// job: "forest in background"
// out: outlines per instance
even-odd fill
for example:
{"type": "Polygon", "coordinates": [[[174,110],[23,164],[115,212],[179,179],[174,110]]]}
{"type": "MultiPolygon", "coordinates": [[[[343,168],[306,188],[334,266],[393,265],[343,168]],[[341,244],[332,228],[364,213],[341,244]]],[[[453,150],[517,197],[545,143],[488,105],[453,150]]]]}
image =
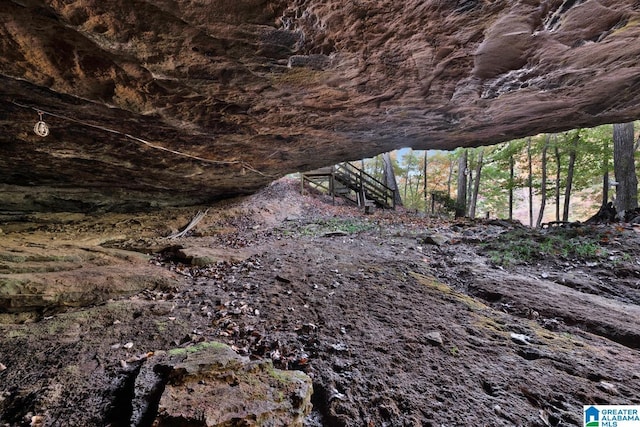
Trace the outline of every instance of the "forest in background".
{"type": "MultiPolygon", "coordinates": [[[[462,148],[452,151],[417,151],[406,149],[392,152],[389,157],[397,180],[397,188],[405,208],[431,214],[445,214],[454,212],[464,204],[464,212],[458,212],[459,216],[516,219],[529,226],[537,226],[548,221],[583,221],[595,214],[602,205],[615,200],[617,183],[614,178],[614,156],[613,125],[603,125],[598,127],[578,129],[556,134],[542,134],[486,147],[462,148]],[[459,193],[458,187],[465,189],[459,193]]],[[[382,155],[363,160],[365,171],[384,182],[384,159],[382,155]]],[[[638,133],[634,137],[633,157],[638,151],[638,133]]]]}

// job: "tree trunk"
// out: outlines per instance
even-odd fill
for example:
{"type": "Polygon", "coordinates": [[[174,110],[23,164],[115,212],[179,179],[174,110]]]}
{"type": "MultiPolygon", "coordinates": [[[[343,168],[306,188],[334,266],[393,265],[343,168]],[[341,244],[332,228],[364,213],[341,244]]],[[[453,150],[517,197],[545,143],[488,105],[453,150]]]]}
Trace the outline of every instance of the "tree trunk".
{"type": "Polygon", "coordinates": [[[428,180],[428,174],[427,176],[428,168],[428,150],[424,150],[424,160],[423,173],[424,177],[423,186],[423,194],[425,205],[425,213],[429,212],[428,211],[428,191],[427,193],[428,187],[427,188],[428,180]]]}
{"type": "Polygon", "coordinates": [[[471,165],[469,162],[467,165],[468,178],[467,176],[467,189],[466,196],[467,194],[466,207],[466,215],[470,217],[470,211],[469,211],[471,203],[472,194],[474,178],[474,173],[472,169],[471,170],[471,165]]]}
{"type": "Polygon", "coordinates": [[[382,156],[383,161],[384,173],[384,179],[385,183],[390,189],[394,190],[394,206],[402,206],[402,200],[401,196],[399,192],[391,158],[389,153],[384,153],[382,156]]]}
{"type": "Polygon", "coordinates": [[[452,177],[454,168],[453,163],[453,159],[450,158],[449,165],[449,173],[447,183],[447,193],[449,198],[451,198],[451,197],[452,177]]]}
{"type": "Polygon", "coordinates": [[[455,216],[457,218],[464,217],[466,213],[467,183],[467,151],[465,148],[458,159],[458,175],[457,194],[455,216]]]}
{"type": "Polygon", "coordinates": [[[419,210],[419,206],[421,201],[421,194],[420,194],[422,186],[422,181],[423,177],[421,171],[422,173],[422,171],[419,164],[416,164],[417,168],[419,168],[419,172],[421,172],[416,175],[414,182],[415,180],[415,185],[412,189],[412,193],[413,201],[415,206],[416,212],[419,210]]]}
{"type": "Polygon", "coordinates": [[[570,199],[572,188],[572,184],[573,178],[578,145],[579,139],[579,133],[576,133],[575,137],[574,137],[570,147],[569,157],[569,161],[567,173],[567,180],[565,189],[564,200],[564,204],[562,220],[567,222],[569,217],[570,203],[570,199]]]}
{"type": "Polygon", "coordinates": [[[531,140],[531,136],[527,140],[527,148],[528,170],[528,183],[527,181],[528,189],[528,196],[529,218],[529,226],[533,228],[533,191],[532,182],[533,178],[532,167],[532,163],[531,140]]]}
{"type": "Polygon", "coordinates": [[[478,157],[475,172],[475,178],[469,211],[469,215],[472,219],[475,218],[476,212],[477,202],[480,184],[481,173],[483,165],[484,149],[485,148],[481,148],[478,157]]]}
{"type": "Polygon", "coordinates": [[[406,204],[409,200],[407,196],[411,186],[411,180],[410,178],[412,170],[413,165],[410,156],[414,156],[412,152],[406,154],[404,160],[406,164],[405,171],[403,187],[403,199],[406,204]]]}
{"type": "Polygon", "coordinates": [[[638,184],[635,170],[634,151],[634,125],[631,121],[630,123],[618,124],[613,124],[614,156],[614,171],[617,184],[615,205],[619,219],[624,219],[625,213],[638,208],[637,188],[638,184]]]}
{"type": "Polygon", "coordinates": [[[381,166],[381,156],[379,156],[381,155],[375,156],[374,161],[373,170],[369,173],[377,179],[384,181],[384,172],[383,163],[381,166]]]}
{"type": "Polygon", "coordinates": [[[515,164],[513,156],[512,154],[509,159],[510,174],[509,189],[509,221],[513,221],[514,192],[514,180],[515,172],[514,170],[515,164]]]}
{"type": "Polygon", "coordinates": [[[408,189],[411,183],[410,180],[410,176],[408,172],[407,172],[405,176],[403,193],[403,197],[406,202],[407,199],[408,201],[407,196],[408,189]]]}
{"type": "Polygon", "coordinates": [[[536,228],[540,228],[544,215],[544,211],[546,206],[547,192],[547,154],[548,148],[550,141],[551,136],[549,133],[546,137],[542,152],[541,167],[542,171],[541,182],[541,201],[540,208],[538,216],[536,223],[536,228]]]}
{"type": "Polygon", "coordinates": [[[609,146],[607,141],[605,141],[604,151],[603,158],[603,178],[602,201],[602,205],[603,207],[607,205],[609,197],[609,163],[608,150],[609,146]]]}
{"type": "Polygon", "coordinates": [[[608,202],[609,195],[609,187],[610,185],[609,180],[609,176],[608,172],[604,173],[603,174],[603,187],[602,202],[602,206],[606,206],[608,202]]]}
{"type": "Polygon", "coordinates": [[[561,158],[559,150],[557,143],[557,134],[554,137],[555,146],[554,144],[554,152],[556,163],[556,171],[555,194],[555,213],[556,211],[555,220],[560,222],[560,189],[561,167],[561,158]]]}

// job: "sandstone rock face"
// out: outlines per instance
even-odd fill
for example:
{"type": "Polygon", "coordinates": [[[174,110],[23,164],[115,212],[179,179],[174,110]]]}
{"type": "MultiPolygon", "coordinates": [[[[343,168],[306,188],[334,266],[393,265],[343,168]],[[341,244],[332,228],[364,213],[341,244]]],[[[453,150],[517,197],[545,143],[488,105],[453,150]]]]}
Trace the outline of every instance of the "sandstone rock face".
{"type": "MultiPolygon", "coordinates": [[[[137,252],[101,247],[101,239],[86,239],[86,235],[68,233],[67,238],[56,239],[56,232],[44,231],[44,225],[39,236],[31,230],[21,233],[0,234],[0,323],[13,319],[17,321],[41,317],[44,312],[53,313],[62,309],[104,303],[113,298],[119,298],[138,293],[145,289],[167,289],[176,284],[176,276],[149,263],[149,257],[137,252]]],[[[40,217],[41,224],[46,221],[40,217]]]]}
{"type": "Polygon", "coordinates": [[[392,1],[260,0],[216,1],[168,0],[112,1],[8,0],[0,11],[0,171],[1,209],[9,211],[42,210],[120,210],[200,202],[226,195],[248,193],[284,174],[363,157],[406,146],[421,149],[489,144],[536,133],[631,120],[640,118],[640,3],[636,0],[524,0],[392,1]],[[39,110],[50,131],[45,138],[33,133],[39,110]]]}

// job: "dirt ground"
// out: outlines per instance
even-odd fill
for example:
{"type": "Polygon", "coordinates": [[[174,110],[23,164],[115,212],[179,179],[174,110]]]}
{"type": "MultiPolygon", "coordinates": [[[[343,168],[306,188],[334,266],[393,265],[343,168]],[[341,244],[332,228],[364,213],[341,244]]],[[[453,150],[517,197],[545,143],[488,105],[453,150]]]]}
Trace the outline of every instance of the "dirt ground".
{"type": "Polygon", "coordinates": [[[283,179],[252,196],[210,206],[202,222],[183,238],[163,238],[187,224],[198,208],[132,215],[24,217],[1,222],[0,279],[7,283],[19,276],[45,294],[51,285],[59,294],[30,299],[21,309],[19,297],[0,296],[5,303],[0,320],[0,426],[75,426],[130,425],[131,407],[122,391],[133,372],[127,364],[152,363],[154,359],[135,356],[210,341],[221,341],[252,360],[270,359],[277,368],[303,371],[313,379],[313,410],[304,423],[311,426],[582,426],[583,404],[640,404],[640,240],[638,229],[626,224],[532,231],[502,220],[456,221],[431,218],[404,211],[378,211],[366,215],[354,206],[333,205],[327,196],[300,194],[299,182],[283,179]],[[74,284],[78,297],[63,295],[66,281],[74,284]],[[101,283],[99,295],[91,294],[94,283],[101,283]],[[43,256],[54,251],[59,255],[55,261],[43,256]],[[100,281],[107,269],[111,279],[100,281]]]}

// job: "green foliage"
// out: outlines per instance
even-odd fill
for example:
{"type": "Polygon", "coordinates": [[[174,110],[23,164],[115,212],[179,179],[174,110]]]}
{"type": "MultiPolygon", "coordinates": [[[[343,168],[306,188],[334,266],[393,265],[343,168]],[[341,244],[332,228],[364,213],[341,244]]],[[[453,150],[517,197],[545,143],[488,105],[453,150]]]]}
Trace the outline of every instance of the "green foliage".
{"type": "Polygon", "coordinates": [[[327,221],[326,220],[325,225],[332,230],[340,230],[350,234],[368,230],[372,229],[374,225],[368,222],[360,220],[354,219],[331,219],[327,221]]]}
{"type": "Polygon", "coordinates": [[[455,156],[454,152],[427,151],[427,160],[425,156],[425,151],[417,151],[409,150],[402,157],[399,164],[398,181],[399,190],[403,198],[403,203],[406,208],[418,211],[425,211],[431,208],[431,194],[436,193],[438,203],[449,197],[449,176],[452,162],[455,156]],[[426,178],[424,173],[426,159],[427,164],[427,171],[426,178]],[[425,196],[425,177],[427,186],[425,196]]]}
{"type": "Polygon", "coordinates": [[[446,192],[442,191],[433,191],[431,194],[436,204],[440,205],[440,209],[452,215],[457,209],[458,205],[456,200],[451,198],[446,192]]]}
{"type": "MultiPolygon", "coordinates": [[[[589,202],[580,204],[571,203],[571,217],[586,218],[601,204],[602,182],[603,173],[613,171],[612,150],[612,125],[604,125],[593,128],[575,130],[551,135],[543,134],[531,137],[531,145],[533,177],[531,184],[538,204],[541,192],[542,176],[541,162],[542,152],[548,138],[549,144],[547,150],[547,213],[554,211],[554,197],[556,185],[560,188],[561,200],[564,195],[570,148],[574,139],[578,138],[575,169],[571,194],[579,194],[589,202]],[[556,170],[560,168],[560,181],[556,183],[556,170]],[[556,156],[556,148],[559,156],[559,164],[556,156]]],[[[485,166],[483,172],[478,210],[488,210],[500,216],[507,216],[509,187],[515,190],[528,188],[527,139],[520,139],[494,146],[491,150],[485,152],[485,166]],[[515,176],[513,182],[509,178],[509,160],[512,156],[514,160],[515,176]]],[[[516,200],[516,204],[526,202],[516,200]]]]}
{"type": "Polygon", "coordinates": [[[511,182],[509,168],[510,157],[523,148],[522,141],[513,141],[508,143],[500,144],[490,147],[485,150],[484,166],[482,170],[481,181],[479,192],[479,199],[477,203],[477,212],[492,212],[494,215],[507,217],[508,208],[508,194],[510,188],[517,188],[519,185],[516,180],[511,182]]]}
{"type": "Polygon", "coordinates": [[[330,218],[299,226],[293,223],[287,223],[286,227],[276,230],[286,237],[297,235],[302,236],[321,236],[328,233],[343,232],[343,233],[352,234],[374,229],[377,226],[368,221],[357,218],[330,218]]]}
{"type": "MultiPolygon", "coordinates": [[[[539,204],[542,182],[542,170],[541,159],[543,149],[548,140],[547,155],[547,221],[555,208],[555,194],[556,186],[560,191],[560,205],[563,201],[570,150],[574,138],[578,137],[575,168],[571,194],[580,196],[582,203],[571,203],[570,219],[583,219],[593,214],[601,203],[603,174],[613,172],[612,143],[612,125],[603,125],[598,127],[579,129],[550,135],[542,134],[531,137],[532,170],[533,175],[531,184],[535,200],[534,206],[539,204]],[[556,172],[559,168],[560,176],[556,183],[556,172]]],[[[508,198],[510,189],[514,190],[516,215],[519,206],[528,202],[522,196],[522,190],[529,186],[528,178],[527,137],[484,148],[484,157],[476,213],[489,212],[495,217],[507,217],[509,211],[508,198]],[[510,160],[514,162],[514,180],[510,178],[510,160]]],[[[464,149],[458,149],[450,152],[438,151],[428,151],[427,176],[424,176],[424,151],[408,150],[400,159],[395,151],[391,155],[392,164],[396,173],[400,193],[407,208],[422,211],[430,209],[431,193],[455,195],[457,180],[457,160],[464,149]],[[427,183],[427,198],[424,193],[425,178],[427,183]]],[[[366,172],[381,180],[383,179],[383,163],[381,157],[364,160],[366,172]]],[[[466,149],[469,153],[469,169],[474,170],[478,160],[478,149],[466,149]]],[[[450,208],[449,204],[444,204],[446,210],[450,208]]],[[[610,196],[615,196],[612,188],[610,196]]]]}
{"type": "Polygon", "coordinates": [[[559,258],[576,262],[595,261],[605,259],[609,256],[609,251],[600,244],[607,239],[601,233],[589,228],[583,229],[564,229],[550,230],[546,232],[531,232],[531,230],[517,230],[502,234],[494,241],[484,244],[487,253],[491,262],[497,265],[505,266],[530,263],[550,258],[559,258]]]}
{"type": "Polygon", "coordinates": [[[380,155],[373,158],[363,160],[364,166],[364,171],[378,180],[382,182],[384,181],[383,176],[384,174],[383,169],[383,165],[382,156],[380,155]]]}

